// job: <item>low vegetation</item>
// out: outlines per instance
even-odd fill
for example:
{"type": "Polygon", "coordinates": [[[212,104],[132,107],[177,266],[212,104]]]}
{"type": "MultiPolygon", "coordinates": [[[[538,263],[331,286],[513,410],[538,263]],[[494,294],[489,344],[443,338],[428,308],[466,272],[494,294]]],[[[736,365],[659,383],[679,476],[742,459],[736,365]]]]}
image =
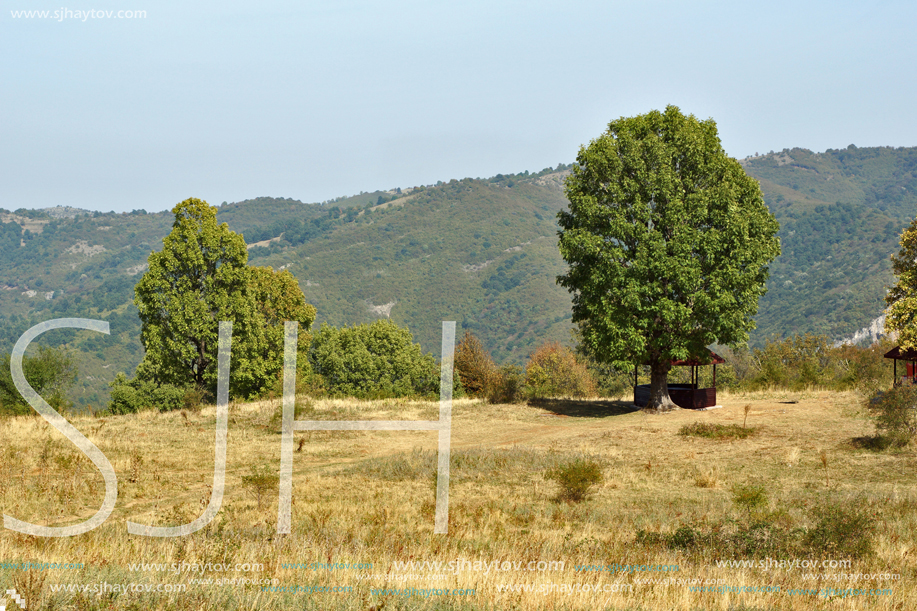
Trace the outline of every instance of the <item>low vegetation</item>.
{"type": "Polygon", "coordinates": [[[725,424],[701,422],[692,422],[681,427],[679,434],[683,436],[690,436],[721,440],[744,439],[753,435],[757,430],[753,428],[749,428],[736,424],[725,424]]]}
{"type": "MultiPolygon", "coordinates": [[[[850,560],[849,567],[814,572],[902,574],[900,581],[839,582],[839,587],[894,588],[893,596],[860,596],[857,609],[911,608],[917,589],[907,578],[917,567],[908,550],[917,546],[917,485],[905,465],[915,457],[912,445],[887,455],[863,450],[850,443],[869,423],[857,409],[862,399],[850,391],[722,393],[723,409],[700,413],[679,410],[660,419],[632,410],[609,412],[584,401],[582,416],[562,418],[542,407],[461,399],[454,401],[448,535],[433,535],[437,435],[420,432],[362,431],[297,431],[294,444],[292,534],[276,536],[280,440],[276,424],[277,400],[231,405],[225,499],[212,524],[189,536],[166,539],[126,536],[125,520],[170,527],[199,517],[211,495],[215,409],[142,412],[115,417],[68,416],[110,459],[119,477],[119,498],[110,520],[89,534],[50,540],[7,533],[0,536],[0,556],[12,561],[84,562],[84,569],[68,571],[0,571],[6,582],[28,593],[29,609],[163,608],[180,610],[286,609],[466,611],[504,608],[583,611],[596,608],[594,592],[518,591],[510,605],[500,587],[545,583],[586,583],[631,586],[602,594],[601,607],[615,611],[662,608],[683,611],[726,608],[723,594],[690,590],[684,585],[645,585],[637,580],[665,577],[708,580],[716,585],[768,585],[771,592],[743,593],[735,608],[799,611],[844,608],[841,598],[788,595],[789,589],[813,587],[801,578],[805,570],[766,570],[756,564],[770,559],[850,560]],[[274,579],[289,591],[262,591],[260,586],[202,585],[191,580],[201,575],[131,571],[130,563],[259,563],[259,570],[219,577],[274,579]],[[456,561],[562,560],[565,568],[551,572],[461,570],[398,582],[406,573],[395,562],[456,561]],[[678,433],[693,422],[741,426],[745,404],[766,428],[739,443],[699,443],[678,433]],[[106,583],[184,583],[185,593],[109,593],[101,597],[52,590],[50,585],[106,583]],[[378,595],[371,588],[475,588],[475,597],[378,595]],[[679,566],[678,574],[583,572],[576,567],[614,564],[679,566]],[[365,563],[367,570],[312,570],[309,563],[365,563]],[[292,586],[349,587],[347,592],[294,592],[292,586]],[[832,475],[826,482],[821,455],[829,449],[832,475]],[[750,561],[756,566],[717,566],[716,561],[750,561]]],[[[0,421],[0,499],[5,515],[54,526],[79,522],[96,510],[105,491],[101,476],[89,460],[39,418],[20,415],[0,421]]],[[[437,402],[400,398],[371,400],[299,398],[312,420],[436,418],[437,402]]]]}
{"type": "Polygon", "coordinates": [[[548,471],[545,477],[557,482],[560,486],[559,499],[574,502],[580,502],[586,499],[591,489],[603,481],[603,476],[600,464],[594,460],[582,458],[578,458],[571,462],[563,464],[548,471]]]}

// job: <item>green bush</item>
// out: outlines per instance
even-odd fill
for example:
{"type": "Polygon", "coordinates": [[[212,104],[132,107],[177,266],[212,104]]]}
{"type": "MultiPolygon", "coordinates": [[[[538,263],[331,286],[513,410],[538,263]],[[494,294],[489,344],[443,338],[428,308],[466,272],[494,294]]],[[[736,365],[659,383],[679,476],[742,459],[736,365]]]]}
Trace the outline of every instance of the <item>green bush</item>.
{"type": "Polygon", "coordinates": [[[577,502],[585,500],[591,488],[603,481],[601,466],[593,460],[579,458],[571,462],[551,469],[545,475],[546,479],[554,480],[560,485],[561,489],[558,497],[562,500],[577,502]]]}
{"type": "Polygon", "coordinates": [[[917,386],[899,386],[883,392],[878,392],[868,401],[867,406],[876,427],[878,446],[893,447],[902,447],[908,444],[917,433],[917,386]]]}
{"type": "Polygon", "coordinates": [[[764,486],[749,484],[745,485],[741,484],[736,484],[732,490],[733,502],[738,506],[750,513],[763,509],[767,506],[768,502],[767,495],[764,486]]]}
{"type": "Polygon", "coordinates": [[[191,386],[185,389],[183,396],[183,408],[192,411],[199,411],[210,394],[203,388],[191,386]]]}
{"type": "Polygon", "coordinates": [[[880,389],[887,387],[890,376],[888,359],[884,359],[884,354],[893,347],[893,343],[886,339],[867,347],[843,345],[833,349],[832,356],[835,361],[835,369],[837,378],[836,389],[856,389],[868,395],[872,395],[880,389]]]}
{"type": "MultiPolygon", "coordinates": [[[[321,377],[327,390],[333,394],[366,398],[377,398],[411,396],[439,396],[439,368],[432,355],[422,353],[420,346],[414,343],[409,329],[400,327],[388,320],[381,319],[372,323],[339,328],[324,324],[313,340],[310,355],[313,371],[321,377]]],[[[461,395],[459,376],[453,376],[453,396],[461,395]]]]}
{"type": "Polygon", "coordinates": [[[753,389],[779,387],[798,389],[826,384],[829,380],[829,365],[831,361],[831,352],[827,337],[807,333],[779,340],[771,340],[762,348],[754,348],[753,357],[755,373],[749,384],[753,389]]]}
{"type": "Polygon", "coordinates": [[[199,399],[202,395],[201,391],[193,387],[179,387],[167,384],[158,385],[152,382],[136,378],[128,379],[124,373],[118,373],[115,378],[110,384],[111,390],[108,411],[113,414],[128,414],[146,410],[173,411],[188,407],[192,409],[195,401],[200,405],[199,399]]]}
{"type": "Polygon", "coordinates": [[[160,412],[180,410],[185,406],[185,395],[188,388],[179,387],[166,384],[162,384],[153,390],[152,395],[153,404],[160,412]]]}
{"type": "MultiPolygon", "coordinates": [[[[711,558],[772,557],[802,555],[819,552],[831,557],[859,558],[871,555],[874,550],[876,527],[876,519],[866,502],[849,502],[843,503],[833,502],[821,503],[811,510],[809,516],[811,523],[808,528],[794,527],[786,514],[779,512],[768,513],[759,512],[754,520],[739,521],[727,518],[715,523],[684,524],[671,533],[656,532],[641,530],[636,533],[636,542],[643,545],[674,550],[690,551],[711,558]]],[[[763,488],[755,486],[738,487],[734,492],[735,503],[747,509],[762,508],[767,503],[763,488]]]]}

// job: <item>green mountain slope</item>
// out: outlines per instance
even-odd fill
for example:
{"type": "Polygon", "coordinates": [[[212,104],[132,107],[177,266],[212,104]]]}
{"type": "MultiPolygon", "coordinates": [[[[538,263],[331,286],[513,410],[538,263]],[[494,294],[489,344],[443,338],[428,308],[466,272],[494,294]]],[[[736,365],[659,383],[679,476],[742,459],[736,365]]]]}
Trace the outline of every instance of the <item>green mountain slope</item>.
{"type": "Polygon", "coordinates": [[[804,332],[825,334],[833,338],[852,334],[880,315],[884,307],[885,288],[893,282],[889,256],[897,250],[900,232],[917,214],[917,148],[857,148],[852,145],[845,149],[816,154],[804,149],[794,149],[743,160],[746,171],[760,181],[768,205],[781,223],[780,235],[783,253],[773,265],[767,293],[760,302],[755,340],[804,332]]]}

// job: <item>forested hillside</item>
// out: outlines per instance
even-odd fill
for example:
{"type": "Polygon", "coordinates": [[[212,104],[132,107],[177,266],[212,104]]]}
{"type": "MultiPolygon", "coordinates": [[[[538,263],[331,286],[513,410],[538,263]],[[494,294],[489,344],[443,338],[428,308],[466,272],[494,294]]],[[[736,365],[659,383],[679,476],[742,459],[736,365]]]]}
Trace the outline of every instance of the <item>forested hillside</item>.
{"type": "MultiPolygon", "coordinates": [[[[378,191],[316,204],[268,197],[220,205],[217,219],[245,236],[251,264],[290,269],[318,313],[318,323],[351,324],[386,317],[409,328],[425,350],[438,352],[441,320],[452,319],[476,333],[498,361],[522,363],[535,346],[547,340],[570,341],[570,297],[553,280],[564,268],[556,246],[556,212],[567,204],[561,187],[567,168],[561,166],[536,173],[456,180],[429,186],[378,191]]],[[[748,172],[761,182],[767,204],[780,221],[783,253],[772,266],[768,293],[761,301],[753,344],[769,337],[814,332],[840,338],[862,328],[882,312],[885,288],[891,281],[889,255],[896,250],[899,232],[917,213],[917,149],[851,148],[817,154],[797,148],[741,161],[748,172]]],[[[101,318],[111,322],[111,337],[86,332],[52,331],[41,342],[68,345],[79,354],[80,380],[74,397],[80,405],[103,405],[109,382],[118,370],[130,373],[143,356],[132,292],[151,250],[159,250],[172,222],[171,213],[94,214],[63,207],[57,209],[0,211],[0,352],[8,352],[21,333],[36,322],[66,316],[101,318]]]]}
{"type": "Polygon", "coordinates": [[[773,264],[767,295],[761,300],[756,339],[813,331],[834,338],[851,334],[882,313],[886,286],[892,283],[889,255],[897,250],[900,232],[917,214],[917,148],[858,148],[852,145],[848,148],[816,154],[804,149],[794,149],[743,160],[746,171],[760,181],[768,205],[781,223],[780,235],[783,253],[773,264]]]}

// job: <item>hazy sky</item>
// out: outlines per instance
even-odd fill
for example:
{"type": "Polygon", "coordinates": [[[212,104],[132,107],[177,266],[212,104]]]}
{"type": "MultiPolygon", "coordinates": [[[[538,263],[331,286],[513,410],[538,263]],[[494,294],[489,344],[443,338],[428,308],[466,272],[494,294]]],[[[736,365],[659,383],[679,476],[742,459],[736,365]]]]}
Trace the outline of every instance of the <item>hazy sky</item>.
{"type": "Polygon", "coordinates": [[[311,202],[354,193],[543,168],[573,161],[579,146],[602,133],[610,120],[676,104],[686,113],[716,120],[726,152],[734,157],[798,146],[818,151],[847,146],[917,146],[916,2],[807,2],[450,2],[329,0],[324,2],[188,2],[125,0],[76,4],[7,0],[0,21],[0,207],[10,209],[68,205],[97,210],[163,210],[192,195],[216,204],[260,196],[289,197],[311,202]],[[50,10],[48,19],[14,17],[14,11],[50,10]],[[84,20],[81,11],[97,11],[84,20]]]}

